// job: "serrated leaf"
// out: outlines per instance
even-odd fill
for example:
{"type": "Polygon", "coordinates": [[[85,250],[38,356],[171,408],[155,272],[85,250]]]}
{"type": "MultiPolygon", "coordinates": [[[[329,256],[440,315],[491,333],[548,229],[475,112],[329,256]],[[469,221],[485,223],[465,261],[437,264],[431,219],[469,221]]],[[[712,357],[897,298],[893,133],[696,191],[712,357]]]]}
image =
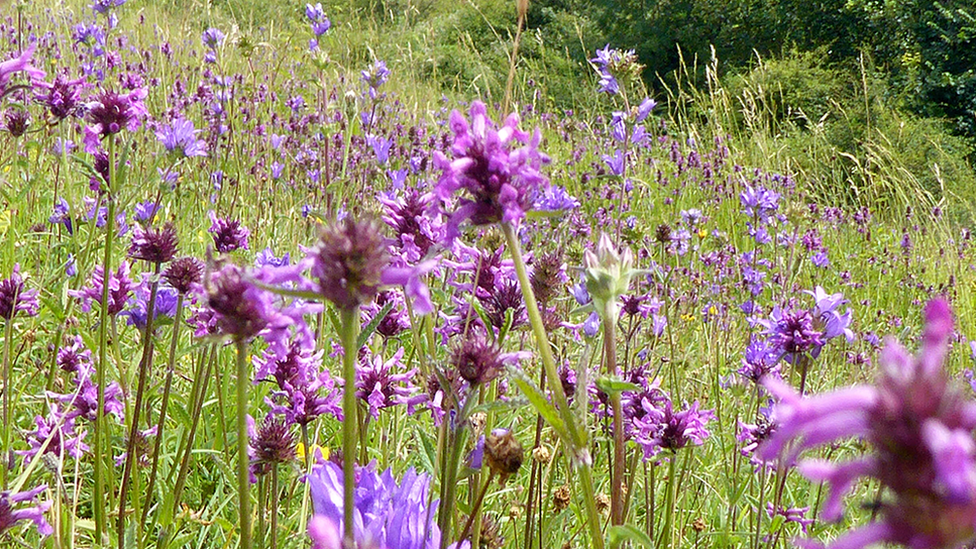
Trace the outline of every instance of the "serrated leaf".
{"type": "Polygon", "coordinates": [[[393,307],[393,301],[388,301],[373,319],[361,329],[357,343],[357,348],[360,348],[364,346],[383,320],[392,309],[393,307]]]}

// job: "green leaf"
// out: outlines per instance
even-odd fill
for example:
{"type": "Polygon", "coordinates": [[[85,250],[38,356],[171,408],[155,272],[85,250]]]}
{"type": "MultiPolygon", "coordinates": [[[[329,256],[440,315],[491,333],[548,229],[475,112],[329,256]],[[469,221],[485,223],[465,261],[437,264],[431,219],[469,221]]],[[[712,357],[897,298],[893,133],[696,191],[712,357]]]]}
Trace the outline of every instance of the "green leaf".
{"type": "Polygon", "coordinates": [[[510,375],[512,379],[519,387],[539,414],[550,424],[560,437],[567,441],[570,440],[569,433],[565,424],[554,405],[549,401],[541,389],[521,370],[514,368],[509,368],[510,375]]]}
{"type": "Polygon", "coordinates": [[[364,346],[383,320],[392,309],[393,307],[393,302],[389,300],[372,320],[362,328],[357,341],[357,348],[360,348],[364,346]]]}
{"type": "Polygon", "coordinates": [[[609,547],[617,547],[623,543],[629,541],[647,549],[654,549],[654,545],[651,539],[643,532],[631,525],[619,525],[608,528],[609,547]]]}
{"type": "Polygon", "coordinates": [[[619,376],[602,376],[595,381],[598,388],[604,392],[611,395],[625,391],[631,391],[633,392],[640,391],[641,387],[636,384],[622,380],[619,376]]]}

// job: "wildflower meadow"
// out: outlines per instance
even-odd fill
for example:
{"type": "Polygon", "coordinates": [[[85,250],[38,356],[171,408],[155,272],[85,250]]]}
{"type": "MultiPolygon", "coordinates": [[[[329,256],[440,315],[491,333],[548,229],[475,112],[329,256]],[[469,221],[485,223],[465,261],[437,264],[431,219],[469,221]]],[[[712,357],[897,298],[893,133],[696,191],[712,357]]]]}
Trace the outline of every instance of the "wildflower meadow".
{"type": "MultiPolygon", "coordinates": [[[[878,149],[869,163],[822,145],[812,124],[809,141],[787,141],[720,78],[714,53],[700,86],[647,78],[639,55],[624,45],[605,43],[582,51],[569,100],[556,90],[529,0],[493,4],[511,12],[510,28],[492,28],[503,47],[496,76],[443,83],[436,45],[447,36],[424,29],[426,12],[453,9],[437,3],[310,4],[273,0],[247,11],[247,2],[0,0],[0,395],[0,546],[56,548],[488,549],[615,548],[673,549],[897,546],[918,549],[972,548],[976,534],[976,257],[970,188],[945,174],[942,156],[926,159],[923,176],[878,149]]],[[[453,44],[469,55],[493,55],[459,37],[453,44]]],[[[577,25],[581,45],[590,27],[577,25]]]]}

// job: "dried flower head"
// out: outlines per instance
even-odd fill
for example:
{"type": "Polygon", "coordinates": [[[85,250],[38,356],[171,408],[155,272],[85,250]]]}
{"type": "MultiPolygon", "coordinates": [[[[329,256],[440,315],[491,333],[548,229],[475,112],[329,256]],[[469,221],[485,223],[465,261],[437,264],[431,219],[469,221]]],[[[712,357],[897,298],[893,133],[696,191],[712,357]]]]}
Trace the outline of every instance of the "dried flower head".
{"type": "Polygon", "coordinates": [[[485,439],[485,458],[490,469],[499,476],[500,483],[504,484],[508,477],[518,472],[524,460],[524,451],[521,444],[509,429],[493,429],[485,439]]]}
{"type": "Polygon", "coordinates": [[[202,261],[192,257],[184,257],[174,260],[163,273],[162,278],[180,294],[185,295],[195,291],[201,284],[205,267],[202,261]]]}

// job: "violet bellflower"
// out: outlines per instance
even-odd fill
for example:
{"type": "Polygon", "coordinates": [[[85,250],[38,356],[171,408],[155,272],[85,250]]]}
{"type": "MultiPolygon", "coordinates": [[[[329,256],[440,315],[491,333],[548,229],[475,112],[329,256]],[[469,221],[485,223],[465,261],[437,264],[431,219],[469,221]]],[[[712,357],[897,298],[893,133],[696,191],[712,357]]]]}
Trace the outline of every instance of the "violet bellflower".
{"type": "Polygon", "coordinates": [[[200,157],[207,156],[207,143],[196,136],[203,130],[196,129],[191,121],[182,118],[178,118],[168,125],[162,127],[156,132],[156,136],[167,151],[181,157],[200,157]]]}
{"type": "Polygon", "coordinates": [[[460,224],[468,219],[475,225],[499,223],[517,223],[531,206],[538,190],[548,185],[548,179],[539,172],[542,165],[549,162],[549,158],[538,150],[542,133],[537,129],[532,136],[518,129],[519,118],[516,114],[511,114],[500,129],[488,118],[485,103],[474,101],[469,111],[470,123],[456,109],[450,115],[450,127],[455,136],[451,150],[453,161],[437,150],[434,154],[434,165],[443,172],[434,190],[435,197],[447,202],[460,188],[468,191],[469,196],[458,200],[458,208],[451,214],[446,227],[446,238],[450,243],[458,236],[460,224]]]}
{"type": "Polygon", "coordinates": [[[841,518],[842,500],[859,477],[873,477],[885,493],[878,503],[878,518],[834,540],[831,548],[856,549],[877,543],[893,543],[917,549],[959,548],[973,539],[976,528],[976,447],[971,436],[976,424],[976,403],[950,384],[942,367],[952,330],[952,317],[948,303],[937,298],[926,305],[921,349],[914,358],[894,339],[888,340],[880,358],[881,373],[874,386],[856,386],[821,395],[803,397],[781,381],[768,377],[764,383],[778,400],[774,413],[778,428],[759,449],[761,459],[780,457],[789,464],[803,451],[845,437],[862,437],[873,450],[863,457],[839,463],[822,460],[805,460],[799,463],[798,470],[813,481],[827,481],[831,486],[822,514],[827,521],[841,518]]]}
{"type": "MultiPolygon", "coordinates": [[[[430,478],[410,468],[399,482],[393,477],[391,468],[379,475],[375,469],[375,461],[364,467],[357,467],[353,531],[356,547],[386,549],[440,549],[441,533],[436,521],[438,500],[430,502],[428,496],[430,478]]],[[[345,531],[343,520],[343,475],[341,467],[331,462],[319,462],[308,477],[314,513],[308,526],[314,549],[339,549],[343,547],[339,533],[345,531]]]]}

